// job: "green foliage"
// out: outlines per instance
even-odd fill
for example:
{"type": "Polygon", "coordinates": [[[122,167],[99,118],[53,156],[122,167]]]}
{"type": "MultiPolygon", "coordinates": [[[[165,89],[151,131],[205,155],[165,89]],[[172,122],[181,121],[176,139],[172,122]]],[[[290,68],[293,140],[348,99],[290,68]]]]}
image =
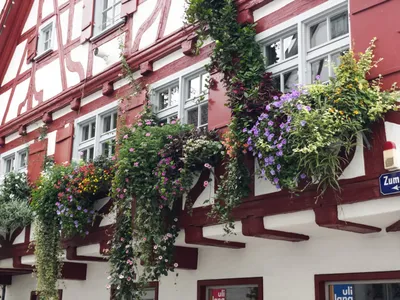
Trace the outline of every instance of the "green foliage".
{"type": "Polygon", "coordinates": [[[294,191],[299,191],[300,181],[307,180],[308,184],[316,184],[320,196],[329,188],[339,191],[340,187],[338,179],[342,172],[342,167],[351,150],[355,147],[357,135],[367,130],[372,122],[382,117],[387,111],[395,110],[398,93],[391,91],[382,91],[380,87],[380,79],[371,83],[365,79],[370,69],[378,63],[373,61],[373,55],[374,41],[372,41],[370,47],[356,59],[352,51],[345,53],[341,58],[341,64],[335,68],[336,78],[331,78],[329,83],[323,85],[319,82],[283,95],[267,106],[254,125],[248,132],[248,140],[249,150],[258,157],[260,164],[261,176],[272,181],[275,185],[294,191]]]}
{"type": "MultiPolygon", "coordinates": [[[[278,92],[272,88],[271,74],[265,74],[264,59],[259,45],[255,40],[255,24],[237,24],[237,9],[233,0],[188,0],[188,7],[186,13],[188,23],[200,26],[198,48],[202,45],[204,40],[211,36],[215,41],[215,47],[211,56],[211,62],[207,70],[217,70],[224,75],[222,81],[227,90],[228,101],[227,105],[233,112],[225,145],[230,159],[226,163],[227,173],[223,176],[217,192],[215,203],[212,207],[211,216],[218,218],[222,224],[229,220],[232,209],[241,203],[242,199],[248,195],[248,185],[251,175],[243,165],[244,155],[247,151],[243,146],[247,138],[246,134],[242,134],[242,129],[251,125],[267,101],[278,92]]],[[[229,233],[233,224],[230,220],[224,230],[229,233]]]]}
{"type": "Polygon", "coordinates": [[[113,173],[112,163],[107,159],[101,157],[92,162],[75,165],[55,165],[49,163],[36,184],[36,189],[33,190],[31,206],[36,215],[35,230],[35,249],[37,281],[37,291],[46,299],[57,299],[57,280],[60,274],[61,266],[61,233],[65,237],[88,234],[87,229],[93,221],[95,216],[94,205],[95,201],[108,193],[113,173]]]}
{"type": "Polygon", "coordinates": [[[112,244],[110,262],[112,267],[111,272],[111,284],[116,287],[116,299],[130,298],[139,300],[144,288],[149,281],[157,280],[162,276],[175,269],[177,265],[174,261],[174,243],[178,233],[177,220],[177,213],[180,208],[180,200],[185,192],[189,191],[195,178],[194,173],[199,172],[205,168],[209,169],[221,160],[223,149],[216,133],[203,133],[192,128],[194,127],[176,122],[162,126],[155,120],[150,111],[150,107],[146,106],[137,123],[132,127],[126,127],[121,130],[117,168],[112,191],[118,215],[112,244]],[[135,207],[132,225],[132,201],[135,207]],[[133,282],[136,273],[137,282],[133,282]]]}
{"type": "Polygon", "coordinates": [[[24,227],[30,224],[32,220],[32,213],[28,204],[30,196],[31,189],[28,183],[25,173],[11,173],[7,173],[2,184],[0,187],[0,230],[8,233],[12,233],[16,229],[20,227],[24,227]]]}

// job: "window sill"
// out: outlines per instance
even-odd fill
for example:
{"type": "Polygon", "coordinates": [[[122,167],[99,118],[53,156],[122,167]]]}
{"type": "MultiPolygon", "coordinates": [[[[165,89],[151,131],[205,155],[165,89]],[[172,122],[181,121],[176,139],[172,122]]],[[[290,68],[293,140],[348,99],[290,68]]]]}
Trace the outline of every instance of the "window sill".
{"type": "Polygon", "coordinates": [[[44,59],[49,56],[54,52],[53,49],[54,48],[49,48],[51,49],[48,49],[35,57],[34,58],[33,60],[37,62],[44,59]]]}
{"type": "Polygon", "coordinates": [[[126,22],[125,18],[123,18],[111,26],[96,34],[88,41],[93,42],[95,42],[99,40],[103,37],[110,34],[120,27],[120,26],[126,22]]]}

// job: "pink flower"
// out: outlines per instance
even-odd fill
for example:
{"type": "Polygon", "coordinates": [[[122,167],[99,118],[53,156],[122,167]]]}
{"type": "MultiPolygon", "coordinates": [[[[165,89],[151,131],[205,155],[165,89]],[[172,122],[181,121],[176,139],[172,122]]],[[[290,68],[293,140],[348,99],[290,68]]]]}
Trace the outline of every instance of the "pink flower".
{"type": "Polygon", "coordinates": [[[146,241],[148,239],[145,237],[144,236],[143,241],[146,241]]]}
{"type": "Polygon", "coordinates": [[[172,124],[176,124],[176,120],[172,120],[171,123],[172,124]]]}
{"type": "Polygon", "coordinates": [[[159,256],[159,260],[162,260],[162,256],[159,256]]]}
{"type": "Polygon", "coordinates": [[[168,139],[172,139],[172,135],[168,135],[167,139],[168,137],[168,139]]]}
{"type": "Polygon", "coordinates": [[[124,139],[128,139],[128,135],[127,134],[123,136],[124,139]]]}
{"type": "Polygon", "coordinates": [[[129,178],[126,178],[125,181],[126,182],[128,183],[129,182],[129,178]]]}
{"type": "Polygon", "coordinates": [[[127,277],[127,281],[131,281],[131,277],[127,277]]]}
{"type": "Polygon", "coordinates": [[[116,158],[117,157],[113,156],[112,155],[111,160],[116,160],[116,158]]]}
{"type": "Polygon", "coordinates": [[[80,156],[83,156],[84,153],[81,151],[79,153],[80,156]]]}
{"type": "Polygon", "coordinates": [[[204,181],[203,186],[206,187],[210,184],[209,183],[208,181],[204,181]]]}
{"type": "Polygon", "coordinates": [[[158,246],[156,245],[153,247],[155,251],[156,249],[157,251],[158,246]]]}
{"type": "Polygon", "coordinates": [[[207,163],[203,165],[205,166],[203,167],[209,168],[207,169],[211,169],[211,165],[207,163]]]}
{"type": "Polygon", "coordinates": [[[109,289],[112,287],[109,285],[107,285],[106,288],[109,289]]]}
{"type": "Polygon", "coordinates": [[[160,123],[161,128],[163,125],[164,127],[164,123],[160,123]]]}
{"type": "Polygon", "coordinates": [[[147,134],[146,132],[146,137],[148,137],[152,134],[148,132],[147,134]]]}
{"type": "Polygon", "coordinates": [[[129,150],[130,152],[134,152],[136,150],[134,148],[130,148],[129,150]]]}
{"type": "Polygon", "coordinates": [[[177,268],[178,267],[178,263],[174,263],[174,267],[177,268]]]}
{"type": "Polygon", "coordinates": [[[140,127],[144,124],[141,122],[139,122],[138,125],[140,127]]]}
{"type": "Polygon", "coordinates": [[[162,209],[163,207],[163,205],[160,205],[159,208],[162,209]]]}
{"type": "Polygon", "coordinates": [[[134,165],[136,167],[140,166],[139,165],[139,162],[135,162],[134,165]]]}
{"type": "Polygon", "coordinates": [[[125,240],[122,236],[120,240],[122,242],[124,242],[125,240]]]}

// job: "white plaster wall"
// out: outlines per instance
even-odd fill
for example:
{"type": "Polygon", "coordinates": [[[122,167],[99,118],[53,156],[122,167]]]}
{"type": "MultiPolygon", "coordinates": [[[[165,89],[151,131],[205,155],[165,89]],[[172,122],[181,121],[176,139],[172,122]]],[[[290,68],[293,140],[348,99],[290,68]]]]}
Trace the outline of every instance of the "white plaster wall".
{"type": "MultiPolygon", "coordinates": [[[[285,300],[295,298],[301,300],[315,299],[314,292],[314,274],[390,271],[400,269],[400,243],[399,234],[378,233],[367,235],[355,234],[348,236],[340,236],[311,239],[306,242],[295,243],[263,240],[258,238],[256,243],[247,243],[245,249],[236,250],[210,247],[203,247],[199,249],[198,269],[194,271],[178,270],[179,277],[174,274],[161,278],[159,289],[159,300],[197,300],[197,280],[209,279],[236,278],[263,276],[264,299],[285,300]]],[[[63,300],[89,299],[104,300],[109,299],[109,293],[105,288],[107,280],[108,263],[89,263],[87,281],[67,281],[60,282],[60,286],[63,290],[63,300]]],[[[29,299],[30,292],[35,289],[35,280],[30,275],[14,276],[12,285],[7,290],[7,300],[29,299]]]]}
{"type": "MultiPolygon", "coordinates": [[[[106,273],[108,270],[108,263],[89,263],[87,271],[87,281],[79,281],[67,280],[59,281],[59,288],[63,290],[63,300],[67,299],[76,300],[95,300],[110,300],[110,295],[105,286],[107,285],[107,277],[106,273]]],[[[36,282],[32,275],[20,275],[13,277],[13,284],[7,288],[6,296],[8,300],[15,300],[30,299],[30,293],[36,289],[36,282]]]]}
{"type": "Polygon", "coordinates": [[[35,0],[32,7],[27,20],[24,26],[23,33],[24,33],[34,26],[35,26],[37,22],[38,10],[38,5],[40,0],[35,0]]]}
{"type": "MultiPolygon", "coordinates": [[[[60,64],[59,59],[57,59],[50,63],[41,68],[37,70],[35,77],[36,81],[36,90],[38,91],[43,90],[43,102],[53,97],[58,94],[62,91],[60,64]]],[[[37,101],[33,101],[33,106],[37,106],[37,101]]]]}
{"type": "Polygon", "coordinates": [[[21,60],[24,53],[25,46],[26,44],[26,40],[25,40],[17,46],[14,53],[4,78],[2,84],[3,85],[16,77],[21,60]]]}
{"type": "MultiPolygon", "coordinates": [[[[136,12],[134,13],[132,27],[132,43],[135,39],[138,31],[141,26],[150,15],[153,11],[156,5],[157,1],[158,0],[148,0],[139,5],[136,12]]],[[[146,34],[142,36],[144,39],[148,39],[147,37],[145,38],[146,34]]],[[[153,40],[154,42],[154,37],[153,40]]]]}
{"type": "Polygon", "coordinates": [[[58,0],[58,7],[65,3],[69,1],[70,0],[58,0]]]}
{"type": "Polygon", "coordinates": [[[175,0],[171,2],[171,4],[170,11],[168,17],[164,34],[165,36],[179,29],[184,26],[185,16],[185,1],[183,0],[175,0]]]}
{"type": "Polygon", "coordinates": [[[0,95],[0,104],[1,102],[0,109],[0,120],[2,120],[6,109],[6,105],[8,102],[9,98],[11,94],[11,90],[13,89],[10,89],[5,92],[1,94],[0,95]]]}
{"type": "Polygon", "coordinates": [[[60,15],[60,20],[62,36],[62,41],[63,45],[65,45],[67,41],[68,25],[69,13],[69,8],[60,15]]]}
{"type": "Polygon", "coordinates": [[[108,68],[112,65],[120,60],[120,46],[124,41],[124,35],[121,35],[98,47],[98,54],[94,55],[93,62],[93,75],[98,74],[108,68]]]}
{"type": "MultiPolygon", "coordinates": [[[[71,56],[72,61],[76,62],[80,62],[82,64],[84,71],[85,76],[86,74],[88,62],[88,50],[89,44],[85,43],[71,50],[70,54],[71,56]]],[[[75,76],[71,76],[72,73],[66,68],[67,78],[67,82],[68,86],[70,86],[79,82],[79,75],[75,73],[74,72],[75,76]],[[75,81],[78,80],[77,82],[75,81]]]]}
{"type": "Polygon", "coordinates": [[[142,37],[142,38],[139,45],[139,50],[142,50],[156,42],[159,25],[161,18],[161,14],[158,14],[158,15],[153,24],[147,29],[142,37]]]}
{"type": "Polygon", "coordinates": [[[47,147],[47,155],[49,156],[54,155],[55,151],[56,142],[56,138],[57,130],[50,132],[47,135],[48,142],[47,147]]]}
{"type": "Polygon", "coordinates": [[[16,86],[16,87],[9,110],[6,117],[6,122],[13,119],[17,117],[18,109],[19,104],[24,101],[27,95],[28,90],[30,81],[30,79],[28,78],[16,86]]]}
{"type": "Polygon", "coordinates": [[[82,23],[83,3],[83,1],[80,1],[75,5],[74,10],[74,15],[72,27],[72,40],[76,39],[76,38],[80,37],[81,33],[82,23]]]}
{"type": "Polygon", "coordinates": [[[53,13],[54,13],[54,4],[53,0],[44,0],[42,11],[42,19],[53,13]]]}

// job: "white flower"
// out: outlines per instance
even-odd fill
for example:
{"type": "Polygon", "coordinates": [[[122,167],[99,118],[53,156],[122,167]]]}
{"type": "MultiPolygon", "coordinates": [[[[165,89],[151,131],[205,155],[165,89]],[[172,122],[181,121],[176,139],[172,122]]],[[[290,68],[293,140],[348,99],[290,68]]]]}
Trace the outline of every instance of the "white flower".
{"type": "Polygon", "coordinates": [[[174,267],[177,268],[178,267],[178,263],[174,263],[174,267]]]}
{"type": "Polygon", "coordinates": [[[119,278],[122,279],[125,277],[121,274],[120,276],[119,274],[119,278]]]}

